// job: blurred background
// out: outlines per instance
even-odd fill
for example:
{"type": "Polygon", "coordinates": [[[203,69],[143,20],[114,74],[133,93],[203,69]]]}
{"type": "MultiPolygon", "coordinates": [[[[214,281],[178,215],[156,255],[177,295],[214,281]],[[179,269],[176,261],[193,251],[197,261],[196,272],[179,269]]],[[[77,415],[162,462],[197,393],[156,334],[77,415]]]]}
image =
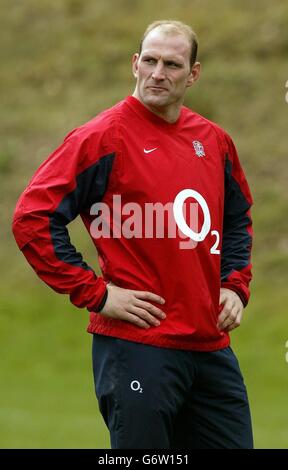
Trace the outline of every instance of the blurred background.
{"type": "MultiPolygon", "coordinates": [[[[202,78],[187,94],[186,105],[225,128],[234,140],[254,197],[254,278],[251,286],[252,296],[241,327],[232,333],[232,346],[238,355],[250,397],[257,448],[288,448],[288,262],[287,216],[288,198],[287,132],[288,100],[288,4],[280,0],[234,0],[156,0],[0,0],[0,91],[1,95],[0,182],[1,201],[0,220],[1,239],[0,330],[0,448],[109,448],[109,436],[98,410],[91,369],[91,336],[87,334],[88,312],[74,308],[66,297],[55,293],[39,280],[18,250],[11,231],[11,219],[17,199],[40,164],[62,141],[67,133],[132,92],[134,84],[130,66],[130,56],[137,51],[140,38],[148,23],[158,19],[178,19],[190,24],[199,35],[199,59],[202,64],[202,78]]],[[[90,264],[98,270],[94,249],[80,221],[71,223],[71,239],[90,264]]]]}

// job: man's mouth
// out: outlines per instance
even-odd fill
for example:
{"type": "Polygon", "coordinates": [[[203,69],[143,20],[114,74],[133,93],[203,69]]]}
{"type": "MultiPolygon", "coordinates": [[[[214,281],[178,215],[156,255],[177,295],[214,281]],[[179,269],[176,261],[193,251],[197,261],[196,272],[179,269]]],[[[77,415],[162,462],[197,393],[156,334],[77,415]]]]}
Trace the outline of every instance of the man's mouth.
{"type": "Polygon", "coordinates": [[[147,88],[152,90],[161,91],[168,91],[167,88],[159,86],[155,86],[151,85],[152,86],[148,86],[147,88]]]}

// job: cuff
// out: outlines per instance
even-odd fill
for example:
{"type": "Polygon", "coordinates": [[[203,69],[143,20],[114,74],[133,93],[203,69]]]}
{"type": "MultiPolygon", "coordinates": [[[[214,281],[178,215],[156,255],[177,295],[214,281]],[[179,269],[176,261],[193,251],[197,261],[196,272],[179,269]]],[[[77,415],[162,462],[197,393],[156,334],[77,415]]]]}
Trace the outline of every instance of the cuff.
{"type": "Polygon", "coordinates": [[[96,304],[92,305],[93,306],[86,308],[91,312],[99,312],[104,306],[106,302],[108,295],[108,291],[106,286],[107,284],[104,280],[103,285],[104,289],[101,293],[101,297],[99,299],[96,304]]]}
{"type": "Polygon", "coordinates": [[[106,290],[102,299],[99,305],[98,306],[97,311],[100,312],[104,306],[106,302],[108,295],[108,291],[106,287],[106,290]]]}

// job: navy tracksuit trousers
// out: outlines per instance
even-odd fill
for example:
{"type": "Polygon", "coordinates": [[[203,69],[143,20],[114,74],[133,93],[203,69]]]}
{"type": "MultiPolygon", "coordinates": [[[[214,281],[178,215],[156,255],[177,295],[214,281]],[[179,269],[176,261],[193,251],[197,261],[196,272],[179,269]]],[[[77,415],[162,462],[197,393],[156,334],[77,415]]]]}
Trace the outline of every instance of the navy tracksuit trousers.
{"type": "Polygon", "coordinates": [[[252,426],[246,389],[237,359],[230,347],[215,352],[200,352],[162,348],[101,335],[93,334],[93,367],[96,395],[98,399],[100,411],[110,432],[111,444],[112,449],[170,449],[237,448],[248,449],[253,448],[252,426]]]}

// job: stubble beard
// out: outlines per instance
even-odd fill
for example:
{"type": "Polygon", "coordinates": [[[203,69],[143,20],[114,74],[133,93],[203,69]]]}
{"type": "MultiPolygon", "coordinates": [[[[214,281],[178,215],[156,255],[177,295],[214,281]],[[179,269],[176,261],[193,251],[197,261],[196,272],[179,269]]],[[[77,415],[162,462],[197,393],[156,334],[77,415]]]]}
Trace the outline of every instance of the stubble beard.
{"type": "Polygon", "coordinates": [[[151,90],[145,90],[144,88],[143,92],[140,92],[140,96],[144,104],[149,107],[157,109],[161,109],[165,108],[173,103],[173,99],[169,94],[169,92],[160,92],[158,93],[151,90]]]}

